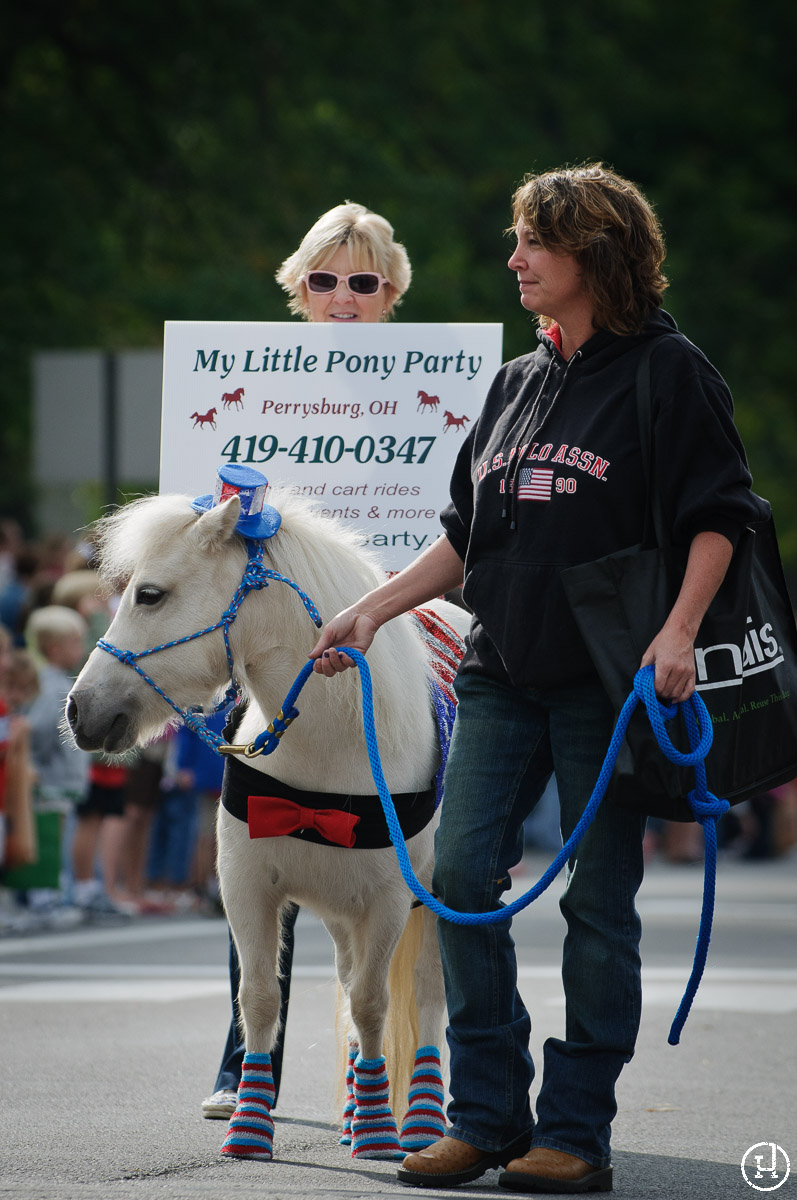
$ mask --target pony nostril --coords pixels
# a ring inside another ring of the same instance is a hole
[[[78,722],[78,709],[77,704],[73,696],[71,695],[67,698],[66,711],[66,715],[67,721],[71,729],[74,731]]]

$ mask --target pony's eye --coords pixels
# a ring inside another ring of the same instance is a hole
[[[152,606],[158,603],[165,595],[164,591],[152,585],[145,585],[138,588],[136,592],[136,605]]]

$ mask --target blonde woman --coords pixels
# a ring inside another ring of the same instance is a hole
[[[347,202],[324,213],[306,234],[297,250],[284,261],[276,274],[277,280],[289,296],[288,306],[292,312],[312,322],[373,322],[389,320],[410,284],[412,272],[407,254],[403,246],[395,241],[393,228],[386,219],[358,204]]]
[[[297,250],[282,263],[275,277],[287,293],[289,310],[311,322],[349,322],[372,323],[389,320],[409,286],[413,274],[405,248],[394,240],[394,230],[385,218],[356,203],[347,202],[324,213],[305,235]],[[228,1119],[234,1113],[245,1047],[237,1018],[236,1001],[239,985],[239,964],[234,944],[230,938],[230,975],[233,1015],[213,1093],[202,1102],[202,1116],[211,1119]],[[299,907],[290,904],[282,914],[282,944],[279,967],[281,1003],[278,1033],[272,1052],[272,1069],[277,1098],[279,1091],[283,1058],[285,1021],[288,1009],[295,923]]]

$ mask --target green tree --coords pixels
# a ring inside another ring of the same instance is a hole
[[[286,308],[272,273],[312,221],[329,206],[351,197],[387,214],[409,250],[416,276],[401,313],[406,320],[503,320],[507,357],[533,346],[533,324],[518,306],[512,277],[504,268],[510,193],[526,171],[600,158],[639,183],[659,209],[670,242],[668,307],[731,382],[758,489],[774,500],[785,558],[797,570],[797,502],[789,485],[797,473],[797,410],[792,394],[791,330],[796,309],[792,207],[797,169],[790,55],[797,17],[787,0],[764,0],[752,18],[742,0],[706,0],[701,5],[632,0],[550,6],[488,5],[481,0],[372,5],[366,10],[353,0],[276,7],[254,0],[100,2],[96,0],[37,0],[9,15],[0,54],[0,102],[5,130],[0,211],[7,246],[0,288],[0,384],[7,448],[0,507],[28,516],[29,356],[38,347],[158,345],[164,319],[284,319]]]

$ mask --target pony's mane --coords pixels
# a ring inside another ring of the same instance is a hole
[[[167,494],[160,496],[145,496],[129,503],[112,514],[99,520],[94,527],[96,545],[99,557],[101,579],[108,588],[122,590],[138,562],[146,552],[163,550],[179,534],[185,530],[198,519],[185,495]]]
[[[268,498],[283,516],[283,524],[278,534],[266,543],[266,554],[277,571],[298,582],[312,596],[325,622],[343,607],[386,580],[386,574],[378,555],[364,545],[362,536],[339,520],[321,515],[313,502],[282,487],[274,487]]]

